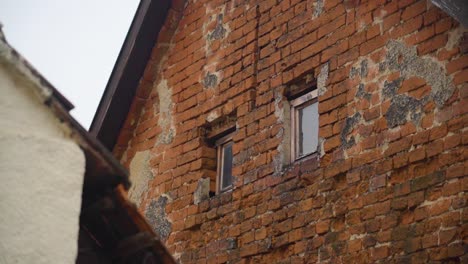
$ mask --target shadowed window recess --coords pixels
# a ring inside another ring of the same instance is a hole
[[[232,146],[233,148],[232,134],[223,137],[216,141],[217,153],[217,194],[228,190],[232,188],[232,177],[233,157]]]

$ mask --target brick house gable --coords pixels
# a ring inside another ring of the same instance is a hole
[[[467,29],[428,1],[347,1],[317,0],[211,1],[191,0],[184,2],[175,1],[168,13],[138,86],[128,115],[114,147],[114,153],[130,171],[137,194],[134,199],[174,256],[182,263],[268,262],[279,263],[349,262],[353,263],[392,262],[467,261],[463,242],[466,238],[467,204],[466,109],[468,64],[466,52]],[[288,119],[289,92],[302,84],[318,91],[319,147],[317,154],[291,163],[288,158],[290,127]],[[213,183],[216,179],[216,152],[211,138],[233,124],[235,128],[233,135],[233,187],[231,191],[213,195]]]

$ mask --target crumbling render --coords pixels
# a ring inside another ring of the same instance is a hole
[[[324,5],[324,0],[318,0],[314,3],[313,4],[314,8],[314,12],[313,13],[312,18],[316,18],[320,16],[322,14]]]
[[[418,124],[421,116],[420,110],[421,112],[422,105],[421,101],[414,98],[406,95],[401,94],[395,96],[391,99],[391,103],[389,109],[385,115],[387,120],[388,126],[391,128],[401,125],[405,124],[409,117],[409,119]]]
[[[163,79],[157,86],[157,91],[159,99],[159,113],[158,126],[162,129],[161,133],[158,138],[157,144],[167,144],[171,143],[175,135],[175,131],[173,119],[172,114],[173,107],[172,96],[172,89],[169,88],[166,80]]]
[[[343,148],[346,149],[351,147],[355,144],[355,140],[354,136],[352,136],[348,138],[348,135],[352,132],[354,128],[359,122],[361,118],[361,114],[358,112],[353,115],[354,116],[348,117],[345,121],[345,123],[343,128],[341,132],[341,139]]]
[[[222,21],[223,23],[223,14],[218,14],[216,27],[215,28],[213,32],[209,35],[209,39],[212,40],[217,40],[221,39],[225,37],[227,31],[224,27]]]
[[[329,62],[326,62],[321,68],[319,73],[317,77],[317,83],[318,95],[320,96],[326,93],[327,90],[326,83],[328,79],[329,75]]]
[[[147,191],[148,186],[148,182],[153,179],[153,174],[152,174],[149,162],[150,156],[150,151],[148,150],[146,151],[138,152],[137,151],[130,164],[130,180],[132,184],[131,188],[129,189],[128,196],[130,200],[139,206],[141,203],[143,196]]]
[[[443,106],[446,101],[450,98],[455,88],[450,77],[447,76],[445,68],[440,65],[435,59],[428,57],[419,57],[415,47],[407,47],[401,42],[393,40],[390,40],[387,44],[388,53],[387,51],[386,64],[388,65],[388,69],[392,71],[398,70],[403,78],[415,76],[425,79],[427,83],[431,86],[431,97],[439,108]]]
[[[165,241],[169,236],[171,232],[172,228],[172,224],[168,219],[166,213],[166,206],[169,199],[167,196],[163,195],[156,200],[152,200],[148,205],[145,211],[146,213],[145,215],[149,223],[152,227],[155,233],[159,236],[161,240]]]
[[[194,193],[194,204],[198,204],[203,201],[209,199],[210,195],[209,193],[210,191],[210,179],[208,178],[202,178],[198,180],[198,182],[197,187]]]
[[[434,101],[437,107],[440,109],[451,96],[455,88],[450,77],[447,76],[445,68],[437,61],[431,57],[427,56],[421,57],[417,55],[417,51],[415,47],[409,47],[399,41],[391,40],[386,44],[387,52],[385,60],[379,63],[379,75],[373,77],[378,79],[393,72],[399,72],[401,76],[391,81],[385,80],[381,89],[381,96],[382,100],[390,100],[390,105],[386,113],[384,113],[389,128],[393,128],[405,124],[408,120],[418,125],[423,115],[423,106],[431,100]],[[418,77],[424,79],[431,88],[431,92],[428,96],[418,99],[405,94],[397,94],[402,85],[403,81],[412,77]],[[368,62],[365,58],[358,65],[351,68],[349,75],[350,78],[360,77],[361,81],[356,92],[356,97],[370,101],[371,94],[365,91],[365,83],[364,79],[368,76]],[[357,113],[353,116],[347,118],[341,133],[342,144],[345,149],[350,147],[355,144],[355,137],[347,137],[360,121],[361,114]]]

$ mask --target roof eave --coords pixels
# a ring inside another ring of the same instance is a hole
[[[171,0],[142,0],[139,5],[121,50],[102,97],[90,128],[90,133],[101,141],[109,150],[113,149],[118,136],[127,116],[139,83],[151,54],[153,48],[157,40],[158,34],[163,26],[168,12],[171,6]]]

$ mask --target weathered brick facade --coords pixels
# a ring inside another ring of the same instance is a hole
[[[468,34],[466,29],[428,1],[290,0],[189,0],[175,1],[159,37],[114,152],[130,170],[134,186],[130,194],[180,263],[304,263],[327,262],[331,263],[400,262],[422,263],[448,261],[468,263],[466,242],[468,238],[467,176],[468,110]],[[292,83],[308,83],[318,88],[320,152],[302,161],[290,163],[286,157],[289,141],[283,139],[288,124],[285,115],[286,94]],[[203,181],[213,181],[215,151],[208,141],[209,136],[229,124],[235,124],[234,145],[234,187],[232,191],[209,197]]]

